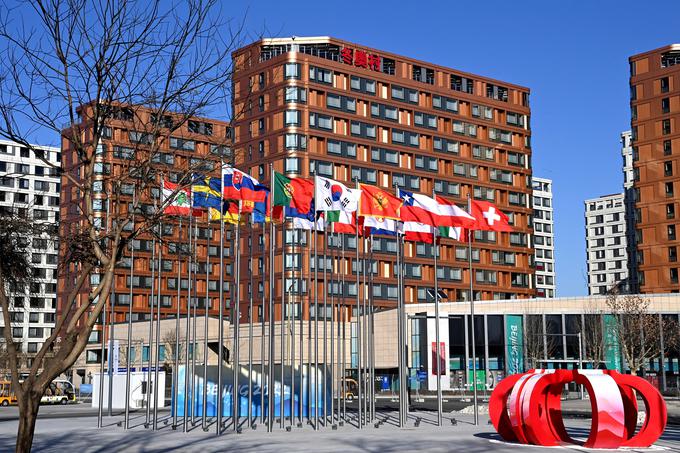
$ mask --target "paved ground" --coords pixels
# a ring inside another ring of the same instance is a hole
[[[44,407],[37,425],[34,452],[88,452],[121,451],[141,452],[162,451],[199,451],[203,453],[223,451],[291,452],[409,452],[448,452],[455,451],[479,453],[492,451],[506,453],[525,451],[554,453],[557,449],[502,443],[483,415],[479,426],[474,426],[469,415],[447,414],[444,427],[434,425],[434,414],[430,412],[418,412],[411,415],[407,428],[398,429],[394,412],[381,412],[379,418],[389,420],[377,430],[372,426],[359,430],[354,426],[346,425],[335,431],[328,427],[315,432],[309,425],[287,432],[276,427],[274,433],[267,433],[264,426],[258,426],[256,430],[244,428],[241,435],[229,430],[220,437],[215,436],[214,425],[207,434],[198,426],[185,433],[173,430],[162,422],[159,431],[143,429],[144,413],[134,413],[132,419],[133,428],[127,432],[116,425],[122,416],[105,417],[103,429],[96,429],[96,416],[86,415],[84,407],[70,406],[66,407]],[[680,451],[680,428],[672,425],[655,447],[648,449],[635,449],[636,452],[669,451]],[[0,452],[13,450],[17,420],[8,417],[0,423]],[[566,419],[566,424],[573,437],[584,437],[589,427],[589,419]],[[449,421],[453,415],[459,421],[454,427]],[[420,427],[413,426],[417,417],[422,417]],[[583,451],[583,448],[564,448],[563,451]],[[159,415],[165,420],[169,415],[166,410]],[[65,418],[64,411],[72,415]]]

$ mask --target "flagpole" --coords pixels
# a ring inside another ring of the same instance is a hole
[[[241,253],[240,242],[241,201],[239,203],[239,212],[235,229],[235,248],[234,252],[236,261],[235,276],[235,296],[232,301],[232,314],[233,338],[233,348],[234,356],[232,362],[232,409],[233,431],[239,433],[240,405],[239,383],[240,371],[240,281]]]
[[[187,426],[189,418],[189,401],[190,397],[189,388],[190,371],[189,366],[190,327],[191,313],[191,284],[192,262],[192,255],[191,251],[192,243],[192,238],[193,216],[189,215],[188,238],[188,281],[186,311],[185,350],[185,366],[184,370],[185,374],[184,391],[184,407],[183,428],[183,432],[187,432]],[[181,281],[178,281],[178,286],[181,286]]]
[[[478,396],[476,379],[477,375],[476,352],[475,321],[473,282],[472,251],[472,229],[468,229],[468,257],[470,286],[470,304],[471,320],[472,350],[473,372],[472,384],[473,390],[474,424],[479,425]],[[472,213],[470,193],[467,194],[468,207],[468,212]]]
[[[125,430],[129,429],[130,392],[131,371],[132,359],[131,354],[132,332],[132,320],[133,296],[134,264],[134,244],[130,242],[131,255],[130,260],[130,283],[127,332],[127,346],[126,361],[127,365],[126,374],[126,391],[125,404],[124,427]],[[134,208],[136,201],[136,185],[133,185],[133,200],[132,204],[133,208],[132,213],[132,232],[134,235],[135,223]]]
[[[144,427],[148,429],[151,415],[150,411],[151,394],[155,392],[155,383],[151,382],[152,351],[153,339],[154,298],[155,268],[154,264],[156,255],[156,238],[154,233],[152,244],[151,271],[151,288],[149,302],[149,344],[147,358],[147,365],[146,380],[147,384],[146,393],[146,415]],[[154,208],[156,208],[155,203],[154,204]]]
[[[410,411],[408,396],[409,377],[408,372],[408,355],[407,326],[406,322],[407,318],[406,312],[405,291],[405,272],[404,270],[405,264],[404,237],[402,234],[399,245],[401,256],[400,268],[401,278],[401,320],[400,318],[402,341],[402,347],[401,351],[402,359],[402,376],[404,384],[403,388],[404,396],[404,417],[403,424],[406,425],[409,411]]]
[[[398,231],[397,233],[397,256],[396,262],[398,287],[397,308],[396,316],[397,318],[398,349],[399,399],[399,427],[403,428],[405,424],[404,378],[403,359],[403,352],[402,315],[403,295],[401,290],[403,282],[401,259],[402,248],[401,247],[401,239]],[[397,184],[394,184],[396,194],[400,199],[400,190]]]
[[[291,317],[290,321],[291,329],[290,358],[290,363],[291,367],[290,371],[291,375],[290,398],[290,425],[291,431],[295,421],[295,341],[295,326],[296,322],[295,315],[295,306],[293,292],[289,293],[289,303],[291,310]],[[291,287],[295,286],[297,289],[297,283],[295,269],[295,243],[294,239],[291,243],[291,260],[292,266],[291,274],[292,280]],[[284,247],[286,243],[285,231],[284,232]],[[284,211],[284,225],[286,220],[285,215],[285,208]]]
[[[373,235],[369,235],[369,267],[370,271],[369,276],[369,340],[369,354],[370,398],[370,419],[372,423],[375,418],[375,355],[374,332],[374,316],[373,279],[374,274],[373,269]]]
[[[250,242],[249,253],[249,294],[248,317],[249,324],[248,331],[248,409],[247,413],[248,423],[248,427],[252,428],[253,424],[252,403],[253,403],[252,394],[253,388],[252,381],[253,365],[252,367],[253,355],[253,295],[254,289],[253,266],[253,214],[250,215],[249,232],[249,238]]]
[[[265,414],[264,410],[265,406],[265,353],[265,305],[266,301],[265,292],[266,283],[265,260],[266,256],[264,252],[265,236],[265,223],[261,223],[261,233],[262,243],[261,252],[262,265],[260,269],[262,281],[262,289],[261,293],[262,297],[260,311],[260,322],[261,328],[260,337],[261,341],[260,348],[260,380],[259,384],[260,388],[260,423],[264,425],[265,421]],[[270,216],[270,222],[274,221]]]
[[[327,320],[328,314],[327,295],[328,291],[327,270],[327,262],[328,254],[326,226],[326,222],[324,220],[323,233],[324,256],[323,277],[323,308],[324,312],[323,319],[323,384],[323,424],[326,428],[328,421],[328,414],[327,405],[328,401],[327,394],[328,379],[327,334]]]
[[[158,397],[159,390],[158,386],[159,368],[160,338],[160,319],[161,313],[160,308],[162,299],[161,294],[162,270],[162,249],[163,245],[162,241],[163,231],[163,225],[162,220],[159,223],[159,236],[160,234],[158,249],[158,269],[157,273],[158,281],[157,291],[156,324],[155,340],[156,344],[155,349],[155,359],[154,382],[153,380],[154,388],[154,403],[153,426],[153,431],[158,429]]]
[[[334,276],[336,271],[335,267],[336,261],[335,247],[336,248],[335,236],[331,230],[330,237],[332,240],[333,246],[331,250],[331,270],[330,274],[331,282],[331,301],[330,346],[330,358],[331,390],[330,394],[331,398],[331,407],[330,414],[332,427],[335,427],[335,399],[336,395],[335,390],[335,349],[334,345],[335,327],[335,323],[336,319],[335,314],[335,289],[338,285],[334,285],[335,281]]]
[[[107,310],[106,307],[102,311],[101,343],[100,353],[101,355],[100,371],[99,394],[98,423],[98,428],[103,427],[103,406],[104,400],[103,396],[104,390],[104,377],[106,356],[108,355],[108,369],[111,370],[111,348],[109,348],[107,355],[106,346],[107,341],[105,340],[107,327],[106,329],[106,314]],[[107,227],[108,229],[109,213],[109,208],[110,204],[108,191],[107,193],[107,207],[106,211],[107,215]],[[109,389],[111,386],[111,382],[109,379]],[[111,401],[109,398],[109,406]]]
[[[369,406],[368,401],[370,397],[370,392],[368,382],[368,378],[370,375],[369,367],[368,346],[369,341],[368,328],[367,300],[369,296],[368,292],[367,265],[367,247],[368,243],[364,233],[364,239],[362,240],[363,248],[363,256],[362,260],[363,278],[362,305],[362,326],[363,330],[362,334],[363,342],[362,346],[363,364],[362,368],[364,376],[363,382],[364,390],[363,411],[364,423],[366,426],[369,422]]]
[[[437,422],[438,426],[442,426],[442,410],[441,365],[440,334],[440,318],[438,284],[438,268],[437,268],[439,249],[438,248],[437,238],[438,228],[433,225],[433,253],[434,275],[434,287],[435,309],[435,319],[436,367],[435,369],[437,378]],[[432,198],[436,200],[436,196],[433,186]]]
[[[203,352],[203,366],[202,405],[202,428],[204,432],[208,432],[207,419],[207,400],[208,366],[207,362],[208,340],[209,309],[211,304],[209,295],[210,277],[210,239],[212,235],[212,230],[210,226],[210,215],[207,215],[207,222],[206,253],[206,294],[204,302],[204,326],[203,333],[204,337]]]
[[[312,322],[311,315],[312,293],[313,288],[312,283],[311,265],[312,261],[312,232],[316,225],[316,219],[314,219],[312,229],[307,232],[307,260],[308,264],[307,273],[308,288],[307,303],[307,326],[308,330],[307,347],[308,356],[307,363],[307,417],[308,423],[311,423],[312,413],[312,408],[311,404],[312,398],[311,370],[312,366]],[[316,217],[316,211],[314,214],[314,218]]]
[[[342,298],[342,339],[341,358],[342,362],[341,369],[341,384],[342,406],[342,417],[339,423],[343,427],[346,419],[346,336],[347,308],[345,301],[345,274],[346,270],[345,265],[345,247],[344,234],[341,237],[341,260],[342,264],[341,279],[342,290],[341,288]]]
[[[298,274],[300,280],[298,283],[301,287],[298,295],[300,315],[299,316],[299,357],[298,380],[299,391],[298,402],[298,428],[302,428],[303,424],[303,413],[304,377],[303,373],[304,365],[304,330],[303,317],[304,295],[307,291],[302,291],[303,286],[302,284],[304,276],[303,273],[303,264],[302,255],[303,249],[301,244],[298,248],[300,255],[300,270]],[[302,234],[300,230],[296,230],[296,240],[300,240],[301,243]]]
[[[115,319],[114,306],[115,308],[115,283],[111,287],[111,296],[109,300],[110,307],[109,326],[109,357],[113,360],[114,337]],[[108,407],[108,416],[112,417],[113,384],[113,373],[114,375],[113,367],[110,360],[109,365]],[[111,227],[110,206],[111,201],[109,196],[107,194],[107,211],[106,215],[107,229]]]
[[[224,177],[223,172],[224,162],[222,157],[220,157],[220,184],[221,188],[220,197],[220,215],[219,219],[220,225],[219,267],[219,296],[218,327],[218,352],[217,367],[218,379],[216,397],[216,434],[218,437],[221,433],[222,425],[223,399],[223,375],[224,331],[223,333],[224,321]]]
[[[267,420],[268,432],[273,432],[273,422],[275,414],[274,405],[275,379],[274,365],[275,357],[275,350],[274,307],[274,300],[275,278],[274,274],[275,268],[274,264],[275,252],[275,224],[273,220],[273,204],[275,187],[273,183],[271,189],[272,202],[270,205],[270,236],[269,265],[269,345],[268,402],[268,418]],[[274,183],[274,174],[273,163],[270,163],[270,181]]]
[[[197,307],[198,303],[197,292],[197,284],[198,262],[197,252],[198,230],[198,219],[194,223],[194,237],[193,241],[194,247],[192,252],[193,262],[192,286],[192,315],[193,319],[192,324],[192,347],[191,370],[191,377],[192,381],[191,388],[191,393],[192,397],[191,401],[192,405],[191,412],[191,423],[194,427],[196,423],[195,414],[198,400],[197,391],[196,360],[197,350],[197,328],[196,324],[197,320]]]
[[[287,290],[285,280],[286,271],[285,267],[285,215],[281,227],[282,242],[281,277],[281,293],[280,316],[279,346],[280,360],[280,370],[279,374],[280,382],[279,415],[279,426],[282,430],[285,426],[285,342],[285,331],[284,333],[286,314],[286,296]]]
[[[317,251],[318,233],[316,230],[316,213],[315,215],[315,220],[313,225],[314,233],[314,308],[314,378],[313,382],[314,404],[314,429],[319,430],[319,416],[318,367],[319,363],[318,346],[318,256]]]
[[[358,213],[355,215],[356,237],[356,262],[355,266],[356,270],[357,298],[356,296],[356,316],[357,358],[358,356],[357,365],[358,401],[357,423],[358,429],[363,429],[362,406],[362,380],[361,371],[362,360],[361,356],[362,350],[361,323],[361,309],[360,296],[361,292],[360,269],[361,270],[359,252],[360,245],[359,236],[359,218]],[[355,178],[355,185],[356,191],[360,189],[358,178]]]

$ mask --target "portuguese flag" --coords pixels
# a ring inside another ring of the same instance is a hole
[[[282,206],[296,209],[301,214],[305,214],[309,212],[314,195],[314,181],[302,178],[289,178],[282,174],[275,172],[274,178],[273,199],[273,206]]]

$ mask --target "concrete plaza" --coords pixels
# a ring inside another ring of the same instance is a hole
[[[203,453],[225,451],[288,452],[400,452],[404,451],[439,452],[457,451],[474,453],[491,451],[508,453],[521,451],[554,452],[562,448],[546,448],[505,443],[500,440],[485,415],[480,415],[480,426],[474,426],[470,415],[446,413],[444,427],[437,427],[434,422],[436,414],[429,411],[412,413],[409,417],[408,427],[400,429],[396,426],[397,414],[392,411],[380,412],[378,419],[387,421],[377,429],[371,425],[361,430],[347,424],[335,431],[328,427],[315,432],[310,425],[287,432],[275,426],[275,432],[267,434],[265,426],[259,425],[256,430],[244,428],[240,435],[228,430],[220,437],[215,436],[214,425],[208,433],[202,431],[199,424],[188,432],[174,431],[162,422],[158,431],[144,429],[145,413],[140,411],[132,414],[132,429],[125,431],[117,425],[123,416],[105,417],[103,429],[97,429],[97,417],[91,410],[75,407],[64,408],[43,407],[37,426],[34,447],[36,452],[93,452],[124,451],[129,452],[166,451],[199,451]],[[669,427],[654,448],[626,450],[640,452],[665,451],[680,451],[680,427],[674,425]],[[7,411],[0,424],[0,451],[13,451],[17,420]],[[573,438],[585,437],[589,426],[589,419],[565,419]],[[579,447],[567,447],[564,451],[585,451]],[[161,420],[168,419],[169,413],[165,411],[159,414]],[[449,421],[453,416],[458,420],[455,426]],[[420,416],[420,427],[413,426]],[[71,416],[65,415],[64,409],[72,412]]]

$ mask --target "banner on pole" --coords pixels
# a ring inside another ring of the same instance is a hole
[[[118,373],[119,364],[120,348],[120,341],[118,340],[114,340],[113,345],[113,350],[112,367],[113,373]]]
[[[446,344],[445,342],[440,342],[439,347],[439,354],[437,354],[437,349],[436,342],[432,342],[431,349],[432,347],[432,374],[437,376],[437,368],[436,364],[439,359],[439,375],[448,375]]]
[[[617,333],[617,321],[614,315],[608,314],[603,315],[605,347],[605,362],[607,370],[614,370],[622,373],[621,353]]]
[[[523,341],[523,321],[521,315],[505,315],[506,329],[506,346],[507,368],[508,375],[510,375],[524,372]]]

